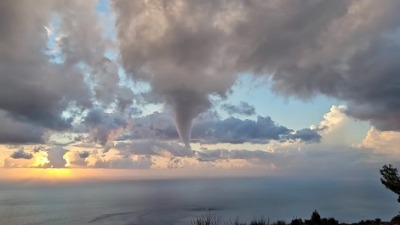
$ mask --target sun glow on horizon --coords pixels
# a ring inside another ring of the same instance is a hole
[[[73,173],[72,173],[71,169],[67,168],[49,168],[44,170],[42,174],[44,176],[41,178],[50,179],[62,180],[67,179],[74,179]]]
[[[68,168],[10,168],[5,170],[6,176],[1,177],[3,180],[26,181],[42,181],[55,182],[65,180],[77,180],[78,178],[77,173]]]
[[[71,169],[67,168],[37,168],[33,169],[29,169],[28,168],[29,172],[25,173],[25,179],[38,180],[43,180],[53,182],[51,181],[69,180],[73,180],[77,179],[74,172]]]

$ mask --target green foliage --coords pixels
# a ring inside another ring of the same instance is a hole
[[[381,176],[382,174],[381,182],[385,187],[393,192],[398,195],[399,195],[398,200],[399,203],[400,201],[400,177],[399,177],[397,168],[395,168],[390,164],[388,165],[384,165],[382,169],[380,170]]]

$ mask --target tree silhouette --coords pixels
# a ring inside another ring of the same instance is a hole
[[[390,164],[388,165],[384,165],[380,172],[382,176],[382,178],[380,179],[383,185],[388,189],[395,193],[399,196],[397,201],[400,202],[400,177],[399,177],[397,168],[395,168]]]
[[[311,216],[311,222],[314,224],[321,224],[321,217],[317,211],[318,210],[314,210],[314,211]]]

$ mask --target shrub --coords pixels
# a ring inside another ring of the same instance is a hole
[[[259,219],[253,219],[250,223],[250,225],[270,225],[269,220],[268,218],[268,222],[265,218],[261,218]]]
[[[290,224],[291,225],[302,225],[303,224],[303,220],[301,219],[296,219],[298,218],[294,219],[293,219]]]
[[[278,220],[278,221],[273,224],[275,225],[286,225],[286,222],[282,220]]]
[[[238,217],[233,221],[231,220],[230,222],[225,225],[247,225],[246,222],[240,222],[238,218]]]
[[[199,216],[194,219],[191,221],[190,221],[189,225],[219,225],[220,223],[220,218],[215,216],[216,215],[210,214],[206,214]]]

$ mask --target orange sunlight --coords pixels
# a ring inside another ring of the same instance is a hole
[[[41,169],[37,168],[38,169],[27,169],[26,173],[25,174],[25,179],[40,180],[48,181],[53,182],[51,181],[71,180],[75,180],[76,178],[75,174],[71,169],[67,168],[45,168]]]
[[[69,180],[74,178],[72,171],[68,168],[47,168],[49,169],[44,169],[44,170],[41,175],[43,177],[41,178],[52,180],[64,180],[68,179]]]
[[[77,175],[76,177],[77,172],[71,169],[67,168],[5,168],[2,169],[3,175],[1,180],[27,181],[41,181],[52,182],[72,180],[77,180]]]

